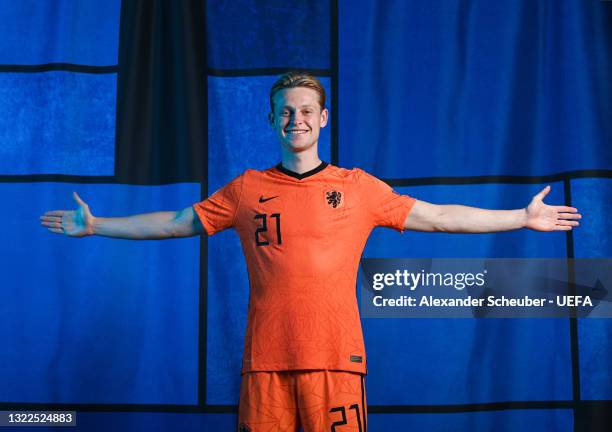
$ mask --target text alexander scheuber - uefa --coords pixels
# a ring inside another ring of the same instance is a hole
[[[535,297],[525,296],[518,298],[490,295],[485,298],[476,298],[469,295],[464,298],[440,298],[429,295],[424,295],[419,298],[406,295],[394,298],[386,298],[381,295],[375,295],[372,300],[375,307],[481,307],[485,306],[494,307],[540,307],[550,304],[554,304],[559,307],[592,306],[590,296],[573,296],[563,295],[557,296],[554,300],[547,297]],[[406,270],[397,270],[392,273],[374,273],[372,277],[372,288],[379,293],[383,288],[395,286],[405,288],[413,292],[419,287],[451,287],[459,291],[469,287],[481,287],[485,285],[487,270],[479,273],[433,273],[422,270],[418,272],[413,272]]]

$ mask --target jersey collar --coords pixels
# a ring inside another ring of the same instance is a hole
[[[329,164],[323,161],[317,166],[317,167],[309,171],[305,172],[301,174],[294,172],[282,166],[282,163],[279,163],[275,168],[282,173],[294,178],[301,180],[314,175],[321,171],[325,169]]]

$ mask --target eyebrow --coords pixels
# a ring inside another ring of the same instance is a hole
[[[298,107],[299,108],[312,108],[316,106],[316,104],[305,104]],[[285,106],[280,107],[280,109],[293,109],[293,107],[288,105],[283,105]]]

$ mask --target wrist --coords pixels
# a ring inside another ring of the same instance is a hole
[[[90,236],[96,235],[100,233],[100,225],[102,221],[102,218],[99,218],[92,215],[91,218],[89,226],[87,230],[87,235]]]
[[[528,212],[527,208],[524,208],[520,210],[520,217],[519,224],[519,228],[528,228]]]

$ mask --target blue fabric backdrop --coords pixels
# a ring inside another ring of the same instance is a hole
[[[279,162],[278,144],[266,121],[268,89],[278,73],[295,67],[317,71],[328,91],[332,120],[320,139],[321,158],[348,168],[360,167],[395,185],[396,190],[433,203],[458,203],[493,208],[522,208],[546,183],[553,186],[548,202],[571,201],[585,216],[574,234],[519,231],[494,235],[400,234],[377,228],[365,248],[364,257],[611,257],[610,217],[612,198],[612,3],[594,0],[487,1],[263,0],[206,0],[205,37],[207,70],[198,75],[207,85],[208,108],[207,176],[201,182],[135,186],[115,181],[115,135],[118,74],[130,72],[116,67],[120,40],[121,1],[53,1],[45,2],[0,0],[0,112],[0,209],[4,222],[0,244],[0,409],[51,406],[80,409],[78,430],[233,430],[249,287],[237,236],[227,231],[209,239],[137,242],[92,238],[77,240],[48,234],[37,226],[39,215],[48,209],[73,207],[69,193],[76,189],[98,215],[110,216],[183,208],[201,199],[247,168],[265,168]],[[367,385],[371,431],[573,430],[606,423],[589,412],[576,410],[578,401],[612,401],[612,323],[608,320],[577,320],[574,340],[569,320],[451,320],[363,319],[369,362]],[[527,403],[526,408],[495,409],[498,403]],[[151,30],[151,37],[164,37],[161,31]]]

